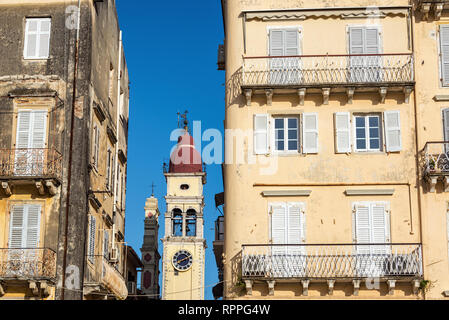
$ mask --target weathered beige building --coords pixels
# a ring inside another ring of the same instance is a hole
[[[124,277],[126,251],[124,246],[129,86],[128,72],[116,10],[115,1],[100,1],[30,0],[16,1],[0,0],[0,114],[0,299],[50,299],[71,300],[94,299],[126,299],[128,292]]]
[[[228,299],[298,299],[302,298],[377,299],[443,299],[449,289],[448,231],[447,224],[448,199],[443,190],[444,186],[437,184],[437,193],[429,193],[424,178],[419,153],[428,141],[449,139],[443,136],[441,113],[445,92],[437,74],[439,64],[438,23],[430,24],[416,19],[420,14],[418,5],[407,0],[369,1],[222,0],[225,28],[226,108],[226,165],[224,171],[225,190],[224,297]],[[442,157],[447,161],[447,154],[441,150]]]

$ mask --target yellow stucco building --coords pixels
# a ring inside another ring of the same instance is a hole
[[[439,170],[427,170],[421,154],[427,142],[448,140],[449,127],[443,130],[443,117],[445,111],[446,43],[437,32],[445,31],[444,11],[435,14],[442,20],[429,22],[421,20],[423,4],[406,0],[384,1],[328,1],[258,0],[250,1],[222,0],[225,29],[226,108],[226,164],[224,170],[225,191],[224,294],[225,299],[446,299],[449,288],[448,231],[447,222],[448,201],[446,176],[448,159],[444,143],[440,143],[440,156],[434,163],[443,164]],[[429,192],[436,177],[444,178],[445,183],[436,183],[436,193]],[[441,5],[431,4],[433,12]],[[437,75],[442,63],[442,77]],[[429,151],[427,157],[438,153]]]

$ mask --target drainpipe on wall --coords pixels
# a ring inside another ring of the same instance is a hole
[[[74,76],[73,81],[72,104],[71,116],[70,139],[69,151],[68,174],[67,189],[66,204],[65,223],[64,246],[64,251],[63,260],[61,296],[61,300],[65,300],[65,290],[66,272],[67,264],[68,230],[68,223],[70,203],[71,182],[73,155],[73,135],[75,112],[77,84],[78,69],[79,51],[80,28],[81,6],[81,0],[78,0],[77,25],[76,40],[74,54]]]

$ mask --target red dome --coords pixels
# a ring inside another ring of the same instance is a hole
[[[178,140],[178,144],[176,148],[171,155],[170,160],[169,173],[196,173],[203,172],[201,155],[195,148],[194,140],[187,131],[184,135],[180,136]]]

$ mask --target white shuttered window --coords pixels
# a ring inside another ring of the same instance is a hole
[[[358,244],[385,244],[390,243],[390,216],[388,207],[390,206],[385,202],[362,202],[354,204],[354,218],[353,216],[354,224],[354,241]],[[359,253],[384,253],[388,250],[387,246],[358,246],[357,251]]]
[[[41,205],[27,204],[25,205],[16,205],[12,206],[10,217],[10,225],[9,248],[14,249],[33,249],[38,248],[40,240]]]
[[[276,245],[289,244],[301,244],[305,243],[305,203],[300,203],[293,202],[289,203],[271,203],[269,208],[271,215],[271,236],[272,244]],[[290,253],[293,254],[298,254],[304,251],[302,247],[289,247],[277,246],[273,247],[273,251],[280,254]]]
[[[49,58],[50,46],[51,22],[51,18],[30,18],[26,20],[24,50],[24,59],[45,59]]]
[[[40,110],[35,111],[29,110],[19,110],[18,115],[18,119],[16,139],[16,149],[40,149],[45,148],[46,140],[47,112],[48,111]]]
[[[441,77],[442,85],[445,86],[449,86],[449,25],[441,25],[440,28],[440,46],[441,68]]]

